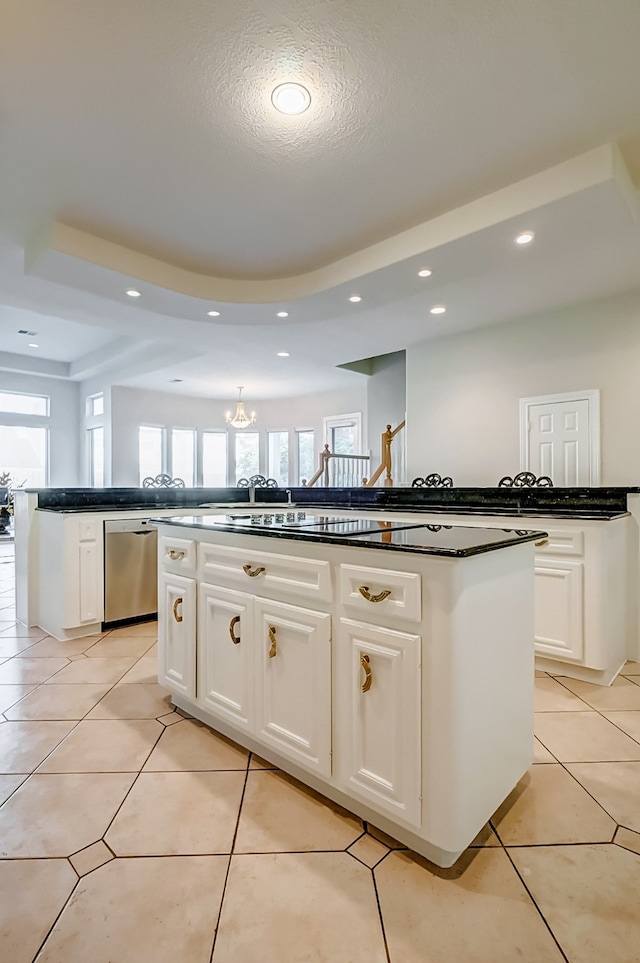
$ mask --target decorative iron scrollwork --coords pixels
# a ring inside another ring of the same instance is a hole
[[[431,473],[423,478],[419,477],[415,478],[411,483],[411,487],[422,488],[453,488],[453,479],[449,476],[442,477],[436,473]]]
[[[518,488],[533,487],[553,487],[553,482],[549,476],[544,476],[536,477],[533,473],[524,471],[517,474],[513,477],[509,476],[505,476],[498,482],[498,487],[514,487]]]
[[[162,473],[154,477],[150,476],[143,479],[142,486],[144,488],[184,488],[185,484],[184,480],[180,478],[172,478],[170,475]]]
[[[425,526],[430,532],[436,533],[442,530],[447,530],[452,528],[454,526],[448,525],[428,524]]]
[[[236,483],[236,487],[243,488],[247,488],[251,487],[256,488],[278,488],[278,483],[275,479],[271,478],[268,479],[261,475],[255,475],[248,478],[241,478]]]

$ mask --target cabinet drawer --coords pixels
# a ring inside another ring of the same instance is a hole
[[[548,529],[548,539],[540,545],[536,545],[536,555],[551,555],[576,556],[581,557],[584,553],[584,533],[581,531],[576,531]]]
[[[239,549],[207,543],[199,543],[199,556],[198,565],[200,578],[208,582],[238,585],[256,595],[267,595],[274,591],[290,596],[303,597],[320,601],[330,601],[332,597],[330,567],[329,562],[264,552],[251,549]]]
[[[165,570],[176,573],[187,573],[194,574],[196,567],[196,542],[193,540],[170,536],[162,536],[160,540],[160,549],[159,558],[162,566]]]
[[[417,622],[421,620],[421,578],[419,574],[342,564],[340,568],[340,600],[342,604],[371,618],[375,614],[382,613]]]

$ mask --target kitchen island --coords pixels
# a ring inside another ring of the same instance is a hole
[[[534,544],[540,534],[423,524],[413,521],[344,518],[294,511],[272,514],[270,523],[249,511],[238,515],[159,519],[159,681],[172,692],[175,704],[400,840],[440,866],[451,866],[523,775],[532,761],[533,719]]]
[[[267,512],[292,499],[300,509],[363,518],[547,532],[550,537],[536,548],[534,642],[537,668],[602,685],[610,685],[627,659],[640,660],[640,492],[632,488],[473,488],[296,489],[289,494],[276,488],[262,491],[258,496]],[[159,490],[155,489],[45,489],[15,492],[17,615],[26,625],[39,625],[61,640],[99,632],[104,622],[104,522],[108,519],[142,519],[161,514],[223,513],[231,507],[249,508],[252,492],[246,488]]]

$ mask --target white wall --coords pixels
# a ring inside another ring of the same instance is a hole
[[[37,423],[48,423],[49,431],[49,485],[53,487],[72,487],[80,484],[79,460],[79,410],[78,403],[79,391],[77,383],[52,378],[0,371],[0,390],[49,395],[50,401],[50,417]],[[37,424],[28,416],[13,415],[3,419],[6,424]],[[0,452],[0,470],[2,470],[2,457]]]
[[[368,443],[375,468],[379,463],[381,443],[381,434],[389,423],[395,428],[405,417],[406,405],[406,354],[404,350],[376,357],[371,359],[371,373],[367,382],[367,401]]]
[[[194,428],[198,430],[228,430],[224,419],[226,409],[235,410],[235,398],[227,402],[131,388],[112,386],[110,399],[112,450],[110,479],[106,484],[125,487],[138,485],[138,428],[139,424],[166,426],[168,430],[175,428]],[[323,417],[356,411],[362,411],[366,422],[366,386],[364,377],[361,384],[345,390],[294,398],[263,400],[252,398],[246,391],[246,412],[256,409],[257,419],[255,430],[260,432],[262,470],[266,475],[265,436],[267,430],[286,430],[290,432],[290,459],[295,448],[293,433],[295,429],[314,429],[316,452],[322,448]],[[290,466],[293,480],[295,466],[291,459]],[[234,433],[230,428],[230,448]],[[366,423],[362,431],[366,433]]]
[[[519,471],[519,398],[597,388],[601,394],[601,485],[639,485],[640,477],[640,294],[575,306],[557,312],[412,346],[407,352],[407,453],[409,478],[433,472],[452,475],[455,486],[495,486],[502,476]]]

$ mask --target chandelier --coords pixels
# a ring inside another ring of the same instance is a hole
[[[256,420],[255,412],[252,412],[250,417],[246,414],[241,396],[242,392],[244,386],[238,386],[239,395],[235,413],[232,418],[231,411],[226,411],[226,423],[237,429],[244,429],[255,424]]]

